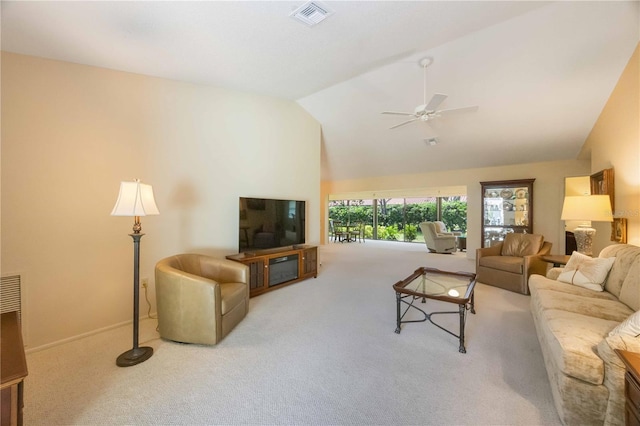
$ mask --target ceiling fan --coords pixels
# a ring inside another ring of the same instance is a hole
[[[423,104],[416,107],[413,113],[409,112],[385,111],[381,113],[384,114],[411,116],[412,118],[390,127],[390,130],[418,120],[425,122],[440,116],[455,112],[473,111],[478,109],[478,106],[465,107],[440,110],[437,109],[448,96],[444,94],[434,94],[430,101],[427,104],[426,97],[426,69],[433,62],[432,58],[427,57],[422,59],[418,62],[419,66],[424,69],[424,91]]]

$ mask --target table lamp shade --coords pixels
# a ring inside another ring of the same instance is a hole
[[[159,211],[154,199],[153,190],[151,185],[144,184],[137,180],[132,182],[121,182],[120,191],[115,205],[111,213],[114,216],[135,216],[158,215]]]
[[[590,221],[613,222],[613,217],[611,207],[610,199],[608,195],[585,195],[581,196],[566,196],[564,200],[563,208],[561,216],[561,220]]]

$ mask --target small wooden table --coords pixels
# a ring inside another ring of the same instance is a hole
[[[544,255],[540,257],[544,262],[552,263],[554,267],[556,267],[563,266],[567,264],[571,256],[569,255]]]
[[[1,314],[0,321],[1,325],[0,332],[0,364],[1,386],[1,425],[22,425],[23,421],[23,382],[28,373],[21,330],[17,312],[13,311]]]
[[[625,425],[640,425],[640,354],[622,350],[614,349],[625,365],[627,371],[625,377]]]

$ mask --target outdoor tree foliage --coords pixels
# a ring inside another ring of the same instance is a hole
[[[406,205],[402,204],[389,204],[390,199],[379,199],[378,204],[378,239],[387,240],[395,240],[414,241],[420,232],[419,226],[420,222],[437,220],[437,211],[436,202],[411,203]],[[373,238],[373,205],[366,205],[363,200],[337,200],[329,202],[329,218],[337,222],[348,223],[363,223],[368,224],[365,234],[366,238]],[[467,203],[458,197],[442,197],[442,220],[451,231],[460,231],[466,234]]]

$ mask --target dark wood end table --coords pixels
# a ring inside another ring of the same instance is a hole
[[[1,425],[19,425],[23,425],[23,393],[24,379],[28,374],[25,354],[20,324],[17,312],[13,311],[1,314],[0,321],[1,325],[0,334],[0,344],[1,400]]]
[[[567,264],[571,256],[569,255],[544,255],[540,257],[544,262],[552,263],[554,267],[558,267],[563,266]]]
[[[625,425],[640,425],[640,354],[624,350],[614,349],[625,365],[627,371],[625,377]]]

